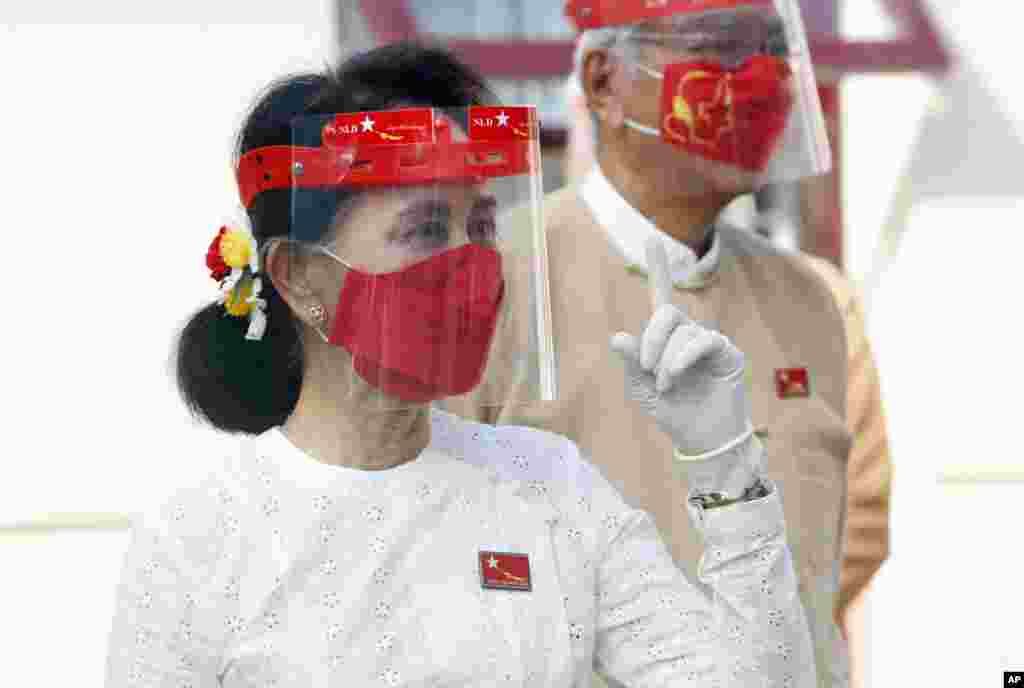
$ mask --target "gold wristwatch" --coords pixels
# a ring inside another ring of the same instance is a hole
[[[758,477],[753,485],[749,487],[738,497],[731,497],[722,493],[716,492],[712,492],[694,495],[690,499],[691,503],[704,509],[709,509],[718,508],[745,501],[753,501],[764,497],[768,495],[770,491],[767,485]]]

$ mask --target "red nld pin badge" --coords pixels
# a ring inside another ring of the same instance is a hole
[[[775,374],[775,379],[778,398],[782,399],[797,398],[804,398],[810,395],[808,370],[805,368],[789,368],[787,369],[776,369]]]
[[[480,551],[478,556],[480,569],[481,582],[482,588],[504,590],[532,591],[532,587],[528,556],[524,554]]]

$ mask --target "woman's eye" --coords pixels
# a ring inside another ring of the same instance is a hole
[[[395,241],[416,251],[432,251],[447,244],[450,240],[451,209],[448,205],[434,201],[418,202],[400,214],[395,234]]]
[[[493,198],[485,197],[477,202],[471,210],[467,219],[467,234],[470,241],[481,243],[487,243],[494,242],[497,237],[497,226],[496,217],[497,203]]]
[[[417,238],[433,243],[447,243],[449,236],[449,229],[447,223],[439,221],[432,221],[421,224],[417,231]]]
[[[484,243],[492,242],[496,239],[497,231],[496,221],[493,215],[486,214],[479,217],[470,217],[468,222],[467,229],[468,238],[473,242]]]
[[[400,235],[402,243],[413,246],[419,249],[433,249],[445,245],[449,242],[450,235],[448,223],[440,221],[424,221]]]

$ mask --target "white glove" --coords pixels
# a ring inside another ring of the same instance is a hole
[[[761,448],[758,439],[752,437],[749,404],[744,383],[745,356],[723,334],[702,327],[670,301],[673,290],[665,247],[656,237],[647,243],[647,256],[654,314],[639,339],[626,333],[617,333],[610,344],[622,357],[625,364],[628,394],[654,419],[661,430],[667,433],[678,451],[692,457],[719,450],[735,443],[735,449],[684,467],[696,489],[709,491],[746,489],[760,470]]]

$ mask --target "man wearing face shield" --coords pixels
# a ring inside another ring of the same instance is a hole
[[[678,450],[634,407],[607,403],[621,382],[622,366],[597,345],[600,333],[635,329],[642,322],[649,266],[643,246],[652,237],[666,248],[674,289],[671,298],[703,325],[734,339],[751,360],[746,378],[755,429],[768,446],[768,470],[781,481],[803,601],[812,625],[820,686],[848,686],[847,654],[838,619],[888,554],[888,450],[876,374],[858,305],[837,271],[822,261],[803,255],[785,254],[755,236],[715,221],[724,207],[736,197],[774,183],[790,182],[828,171],[831,159],[797,0],[569,0],[565,10],[580,32],[575,68],[597,133],[597,163],[580,183],[552,194],[545,201],[553,322],[559,365],[559,401],[546,404],[517,399],[514,391],[500,412],[477,407],[472,412],[494,423],[539,426],[573,437],[633,503],[651,511],[677,562],[692,573],[700,555],[699,542],[682,509],[690,485],[674,473]]]

